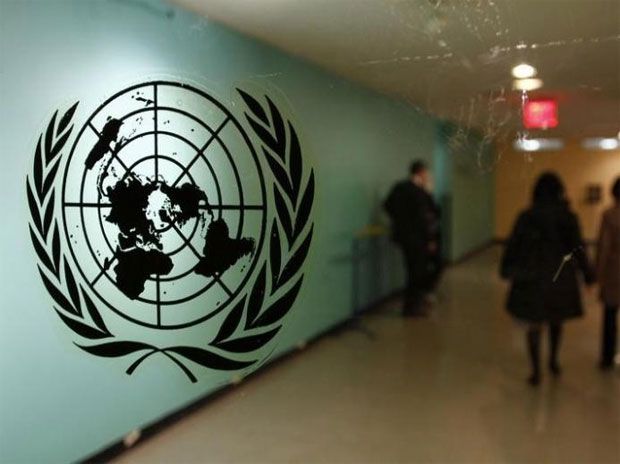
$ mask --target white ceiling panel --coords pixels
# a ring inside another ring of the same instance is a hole
[[[525,60],[537,67],[545,86],[528,97],[550,96],[560,101],[560,127],[546,135],[597,136],[615,136],[620,129],[620,1],[616,0],[174,0],[178,4],[314,63],[334,73],[389,95],[402,99],[435,115],[496,133],[511,134],[520,129],[520,95],[512,90],[510,67]]]

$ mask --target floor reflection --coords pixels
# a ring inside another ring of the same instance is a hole
[[[564,370],[560,380],[547,375],[537,390],[526,384],[527,362],[522,344],[524,330],[513,323],[503,309],[506,286],[496,275],[500,249],[492,249],[461,265],[449,269],[438,292],[438,301],[429,319],[403,319],[395,316],[399,310],[398,302],[390,302],[376,312],[365,316],[361,323],[374,334],[374,339],[355,329],[329,337],[244,384],[121,458],[117,462],[508,462],[620,462],[620,371],[601,373],[596,367],[600,310],[593,291],[587,295],[588,309],[585,319],[566,324],[561,359]]]

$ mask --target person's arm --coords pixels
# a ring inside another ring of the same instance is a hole
[[[500,276],[505,279],[514,279],[517,273],[517,265],[519,256],[523,251],[521,246],[527,226],[527,221],[526,216],[523,212],[517,219],[506,244],[500,265]]]
[[[397,205],[396,192],[396,187],[393,187],[385,200],[383,205],[385,210],[393,221],[396,214]]]
[[[424,246],[425,248],[430,239],[427,214],[428,203],[424,193],[417,191],[412,197],[412,204],[408,206],[408,214],[410,215],[413,226],[412,231],[415,240],[420,246]]]
[[[584,241],[582,237],[580,225],[576,215],[571,212],[569,225],[570,237],[570,242],[571,250],[579,268],[583,274],[586,283],[590,284],[595,281],[595,274],[587,255]]]
[[[603,274],[605,265],[605,259],[609,256],[609,252],[611,245],[612,235],[611,225],[609,221],[610,217],[606,214],[603,214],[600,227],[597,248],[595,264],[596,275],[600,279]]]

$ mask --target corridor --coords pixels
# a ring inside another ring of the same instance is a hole
[[[359,327],[328,336],[226,393],[171,427],[118,458],[117,463],[270,462],[620,462],[620,371],[602,373],[596,368],[600,313],[594,289],[586,293],[587,317],[566,325],[561,357],[563,376],[556,381],[547,375],[537,390],[526,384],[527,368],[521,330],[502,309],[506,286],[497,276],[497,265],[501,250],[498,246],[448,270],[438,292],[438,301],[428,319],[401,319],[396,300],[365,316]]]

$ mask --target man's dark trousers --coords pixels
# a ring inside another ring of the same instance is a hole
[[[413,314],[421,312],[424,297],[428,289],[427,257],[423,245],[410,241],[405,241],[400,244],[403,254],[407,278],[405,290],[403,314]]]

